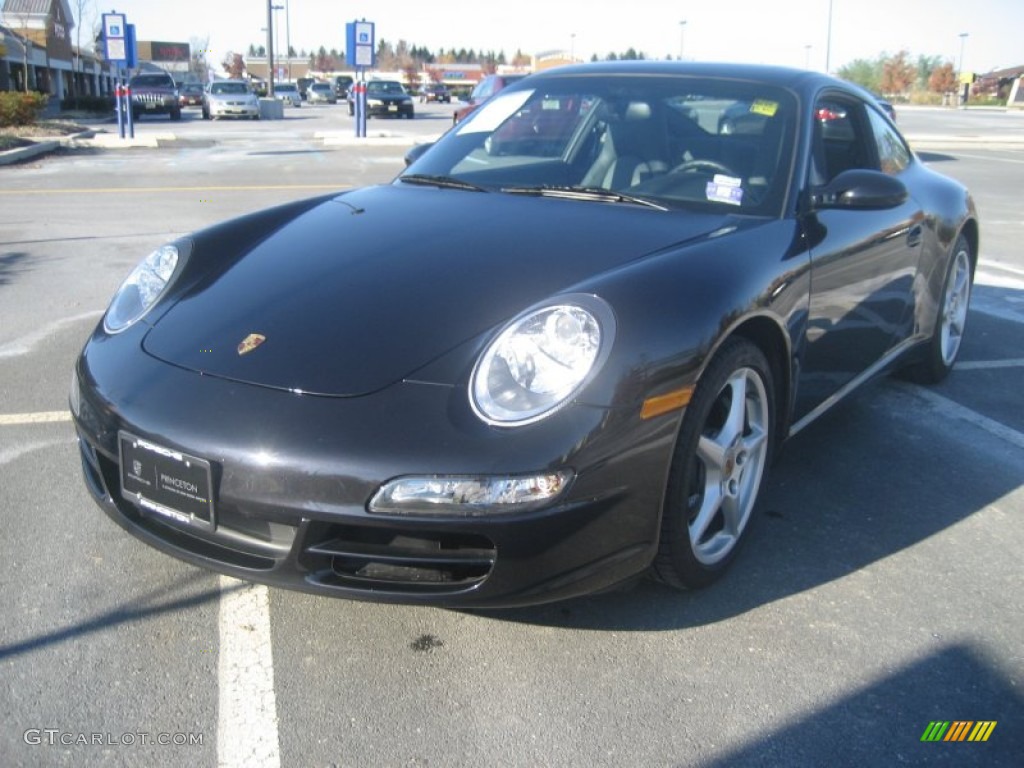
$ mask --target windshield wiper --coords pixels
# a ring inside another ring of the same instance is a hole
[[[458,189],[477,192],[488,192],[485,188],[450,176],[423,174],[407,174],[399,176],[399,180],[405,183],[435,186],[443,188]]]
[[[500,190],[505,193],[541,196],[545,196],[588,201],[615,202],[630,203],[649,207],[668,212],[669,208],[649,199],[630,195],[598,187],[561,186],[553,185],[543,185],[532,187],[508,187]]]

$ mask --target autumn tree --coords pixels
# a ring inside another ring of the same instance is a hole
[[[908,92],[917,79],[917,72],[915,67],[908,61],[909,51],[903,50],[894,56],[886,58],[883,63],[881,80],[880,84],[882,92],[888,94],[903,94]]]
[[[957,90],[956,75],[952,63],[947,62],[933,70],[928,79],[928,89],[933,92],[940,93],[947,93]]]
[[[224,70],[230,78],[237,79],[241,79],[246,71],[243,55],[229,51],[225,56],[221,63]]]

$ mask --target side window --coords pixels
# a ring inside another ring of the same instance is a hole
[[[873,110],[867,110],[878,153],[881,171],[891,175],[898,174],[909,165],[911,156],[909,151],[902,139],[885,120],[884,118]]]
[[[818,182],[827,183],[844,171],[852,169],[877,169],[875,162],[874,135],[861,107],[855,103],[824,98],[818,101],[815,111],[815,148]]]

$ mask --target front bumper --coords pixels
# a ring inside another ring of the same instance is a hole
[[[212,117],[256,117],[260,114],[258,106],[254,105],[215,104],[210,106],[209,110]]]
[[[309,592],[366,600],[471,607],[526,605],[557,600],[605,588],[646,570],[656,551],[662,498],[675,432],[671,419],[644,423],[634,416],[585,407],[568,407],[545,422],[515,431],[485,426],[460,410],[465,391],[431,385],[401,383],[369,396],[354,398],[310,397],[201,376],[157,361],[136,350],[129,363],[113,349],[123,344],[90,344],[77,365],[78,388],[72,399],[86,485],[101,508],[124,529],[158,549],[192,563],[247,580]],[[382,482],[406,474],[512,474],[571,467],[577,479],[555,506],[524,514],[495,517],[412,517],[368,513],[366,505]],[[211,462],[215,516],[212,528],[192,525],[140,508],[121,493],[118,439],[121,430]]]
[[[412,103],[385,103],[381,104],[367,105],[367,115],[373,117],[398,116],[402,117],[414,114],[414,107]]]

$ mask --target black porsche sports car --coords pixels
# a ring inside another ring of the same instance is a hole
[[[975,208],[966,189],[924,167],[870,94],[823,75],[786,69],[656,62],[613,62],[546,71],[509,86],[421,154],[392,183],[297,202],[229,221],[157,248],[125,279],[76,364],[71,396],[86,485],[108,516],[141,540],[189,562],[246,579],[342,597],[461,606],[525,605],[596,591],[649,571],[672,586],[697,587],[714,580],[734,560],[777,446],[863,382],[899,365],[924,382],[942,379],[954,365],[962,338],[980,240]]]

